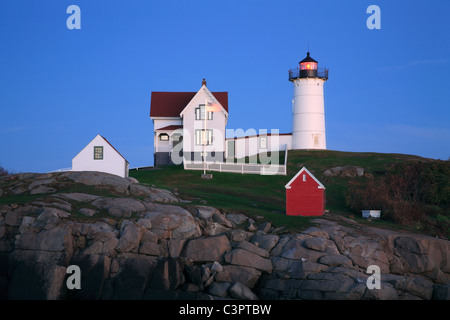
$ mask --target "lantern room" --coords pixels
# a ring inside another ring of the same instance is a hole
[[[310,53],[308,51],[307,53],[307,57],[301,61],[300,60],[299,66],[300,74],[300,78],[317,77],[318,63],[317,61],[310,57]]]
[[[310,57],[310,53],[307,51],[307,57],[301,61],[299,63],[298,67],[289,70],[289,81],[296,81],[297,79],[308,78],[320,78],[324,80],[328,80],[328,69],[324,68],[319,69],[317,61]]]

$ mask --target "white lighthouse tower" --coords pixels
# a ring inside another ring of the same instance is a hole
[[[289,70],[289,81],[293,82],[294,87],[293,112],[292,149],[326,149],[325,121],[324,100],[324,84],[328,79],[328,69],[318,69],[318,62],[310,57],[310,53],[307,51],[307,57],[300,62],[298,68]]]

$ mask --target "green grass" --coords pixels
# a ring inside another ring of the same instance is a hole
[[[207,172],[213,174],[213,180],[201,180],[201,171],[194,171],[184,170],[182,166],[168,166],[130,171],[130,176],[137,178],[141,183],[177,192],[182,199],[190,200],[192,205],[206,205],[218,208],[225,212],[242,213],[254,218],[258,223],[268,219],[275,227],[285,227],[290,231],[300,231],[312,224],[313,217],[285,216],[285,185],[304,165],[326,186],[326,208],[331,213],[349,217],[363,224],[397,229],[400,227],[385,220],[367,220],[360,217],[362,213],[352,211],[346,206],[345,195],[348,189],[349,184],[356,180],[369,179],[365,177],[348,178],[340,177],[327,177],[322,174],[327,169],[338,166],[356,166],[363,167],[365,171],[375,179],[384,174],[390,164],[412,160],[429,161],[433,160],[410,155],[398,154],[366,153],[328,151],[288,151],[287,176],[277,176],[245,175],[234,173]],[[66,181],[61,184],[58,193],[72,193],[77,192],[109,197],[124,196],[110,190]],[[37,199],[52,194],[31,195],[27,192],[19,195],[6,195],[0,198],[0,204],[23,204],[32,202]],[[72,213],[78,218],[89,220],[78,213],[77,203],[71,202],[73,207]],[[437,220],[441,223],[448,223],[445,216],[438,216]],[[100,216],[96,215],[93,219],[108,216],[104,211]],[[280,153],[280,158],[284,158],[284,153]]]
[[[393,163],[409,160],[428,160],[416,156],[397,154],[361,153],[330,151],[288,151],[288,161],[287,176],[275,176],[245,175],[234,173],[207,172],[213,174],[213,180],[201,180],[201,171],[192,171],[184,170],[182,166],[169,166],[148,170],[130,171],[130,176],[134,177],[140,181],[156,187],[168,189],[179,193],[182,199],[191,200],[193,204],[205,204],[221,209],[226,212],[240,212],[253,217],[261,216],[270,221],[276,226],[285,226],[292,231],[298,231],[310,225],[312,217],[285,216],[285,185],[304,165],[326,186],[326,207],[330,212],[355,217],[361,222],[373,225],[391,225],[387,222],[381,221],[380,222],[358,219],[360,213],[353,212],[346,207],[345,196],[350,181],[358,179],[368,179],[364,177],[350,178],[324,176],[323,172],[327,169],[338,166],[359,166],[364,168],[366,172],[375,176],[383,174],[388,166]]]
[[[29,192],[25,192],[21,194],[13,195],[7,195],[0,197],[0,205],[19,204],[23,204],[30,203],[36,200],[54,195],[61,193],[83,193],[102,196],[111,197],[118,197],[118,195],[112,193],[107,191],[96,188],[94,186],[78,185],[76,186],[62,189],[52,193],[38,194],[30,194]]]
[[[0,205],[19,204],[24,204],[32,202],[39,198],[43,197],[43,195],[42,194],[36,195],[32,195],[28,193],[24,194],[12,195],[7,195],[0,197]]]
[[[291,226],[296,229],[301,229],[309,225],[310,218],[301,218],[297,219],[285,215],[285,192],[286,176],[272,176],[246,175],[231,173],[209,172],[213,174],[213,180],[202,180],[201,175],[202,171],[192,171],[184,170],[182,166],[166,166],[156,170],[148,170],[130,171],[130,176],[137,178],[140,182],[171,190],[179,193],[182,199],[189,200],[194,204],[213,206],[229,213],[243,213],[256,219],[260,216],[278,226]],[[273,186],[282,186],[282,188],[277,188]]]

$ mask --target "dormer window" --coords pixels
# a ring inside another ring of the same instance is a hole
[[[195,110],[195,119],[198,120],[204,120],[205,118],[205,106],[204,104],[200,104]],[[207,120],[213,120],[213,112],[208,112],[208,116]]]

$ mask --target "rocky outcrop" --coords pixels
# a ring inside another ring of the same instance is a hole
[[[330,214],[312,221],[316,225],[298,233],[282,233],[268,222],[249,218],[242,214],[226,213],[208,206],[179,206],[180,200],[168,191],[147,187],[132,179],[125,179],[98,173],[61,173],[55,174],[22,174],[0,178],[0,189],[7,195],[26,193],[33,195],[31,203],[16,204],[12,203],[0,206],[0,298],[19,299],[259,299],[450,299],[450,241],[415,234],[367,227],[337,215]],[[81,269],[81,289],[69,290],[66,285],[67,267],[75,264]],[[381,289],[369,289],[367,267],[377,265],[381,271]],[[81,185],[97,188],[102,191],[97,194],[81,192]],[[51,193],[30,193],[41,186],[47,186]]]
[[[210,237],[205,237],[189,240],[185,246],[183,256],[191,261],[196,262],[211,262],[220,261],[225,252],[231,249],[229,240],[226,235],[222,235],[218,236]]]
[[[32,195],[53,193],[80,185],[91,186],[98,190],[102,190],[110,192],[114,194],[125,195],[135,197],[139,197],[151,202],[177,203],[181,200],[167,190],[155,188],[140,184],[137,180],[131,177],[127,178],[122,178],[115,175],[99,172],[81,171],[83,172],[72,172],[68,172],[40,174],[38,173],[23,173],[4,176],[0,177],[2,196],[28,193]]]
[[[365,172],[364,168],[353,166],[344,166],[342,167],[335,167],[325,170],[323,173],[324,176],[331,177],[339,176],[344,177],[359,177],[364,176]]]

